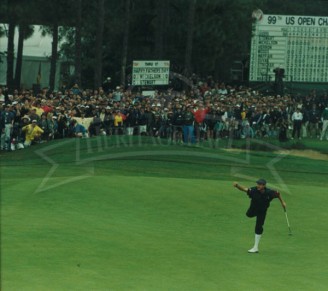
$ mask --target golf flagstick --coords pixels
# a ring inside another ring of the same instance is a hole
[[[293,235],[292,234],[289,221],[288,218],[286,207],[284,207],[285,216],[286,218],[287,224],[289,231],[289,235]]]

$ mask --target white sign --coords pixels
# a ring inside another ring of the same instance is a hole
[[[142,91],[142,96],[147,97],[149,97],[154,98],[156,94],[156,91]]]
[[[170,61],[133,61],[132,85],[139,86],[168,85],[169,81],[170,65]]]
[[[250,74],[249,81],[263,81],[274,80],[275,75],[273,70],[278,67],[285,69],[286,80],[298,82],[328,82],[328,17],[296,16],[268,15],[264,15],[256,21],[253,34],[251,48]]]

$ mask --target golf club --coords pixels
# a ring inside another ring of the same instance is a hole
[[[284,210],[286,218],[287,224],[289,231],[289,235],[293,235],[292,234],[289,221],[288,218],[286,207],[284,207]]]

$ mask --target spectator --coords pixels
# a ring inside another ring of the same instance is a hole
[[[293,128],[292,139],[294,139],[296,135],[298,139],[301,139],[300,133],[302,124],[303,116],[303,115],[300,111],[300,110],[299,106],[293,114],[292,117],[293,124]]]
[[[319,136],[319,128],[320,114],[317,109],[316,106],[316,104],[314,104],[313,103],[312,108],[308,113],[309,125],[308,132],[309,130],[309,137],[314,138],[318,138]]]
[[[216,123],[216,112],[213,107],[210,107],[207,112],[205,116],[204,122],[206,125],[206,136],[207,140],[209,140],[213,139],[214,135],[214,127]]]
[[[4,111],[1,112],[1,118],[0,116],[1,122],[0,120],[1,126],[1,150],[10,150],[11,134],[12,136],[13,125],[15,117],[15,113],[13,110],[11,105],[7,104],[5,107]]]
[[[113,113],[111,107],[107,106],[106,109],[104,119],[103,118],[104,129],[107,135],[111,135],[113,134],[114,118]]]
[[[188,105],[185,112],[184,113],[183,132],[183,137],[184,143],[188,143],[190,144],[195,142],[194,133],[194,119],[193,108],[190,106],[192,105]]]
[[[58,126],[57,123],[57,116],[53,116],[52,112],[47,114],[48,126],[49,134],[48,136],[48,140],[50,140],[54,139]]]
[[[43,107],[42,109],[40,101],[37,101],[35,104],[35,106],[32,106],[33,112],[38,115],[38,119],[37,119],[38,121],[44,112]]]
[[[77,121],[73,119],[71,125],[72,123],[72,128],[73,136],[76,137],[83,138],[81,137],[85,138],[88,137],[87,131],[85,127],[77,122]]]
[[[224,136],[225,124],[224,119],[225,119],[224,115],[225,113],[222,109],[218,107],[217,110],[216,118],[216,122],[214,126],[214,138],[216,139],[223,138]]]
[[[137,120],[138,128],[138,132],[140,135],[144,135],[147,134],[147,118],[145,114],[145,110],[144,108],[140,108],[140,113],[138,115]]]
[[[90,124],[89,129],[90,137],[95,136],[99,136],[101,132],[102,127],[102,123],[101,118],[96,115],[93,118],[92,122]]]
[[[122,91],[120,86],[118,86],[117,85],[116,90],[113,94],[113,100],[117,102],[120,102],[122,98],[122,95],[123,97]]]
[[[74,116],[74,118],[77,122],[77,123],[81,125],[87,130],[89,130],[89,128],[91,124],[92,123],[94,118],[92,117],[86,117],[86,116],[85,112],[81,112],[81,117],[78,117]]]
[[[65,114],[60,114],[56,117],[58,118],[57,121],[58,129],[55,135],[55,138],[63,138],[68,137],[68,125],[69,121]]]
[[[303,115],[302,137],[308,130],[308,137],[317,137],[321,128],[321,115],[327,105],[328,97],[326,93],[321,95],[316,92],[312,92],[303,97],[299,94],[295,96],[286,95],[280,96],[264,96],[259,93],[248,88],[228,86],[221,82],[217,82],[210,76],[203,82],[194,76],[194,86],[187,94],[185,91],[177,92],[170,89],[163,92],[157,92],[153,98],[144,97],[139,93],[126,92],[120,87],[114,92],[106,92],[101,88],[94,90],[87,89],[83,90],[74,85],[71,89],[67,89],[49,94],[45,89],[37,96],[33,96],[30,90],[14,91],[13,95],[8,96],[3,93],[6,102],[10,101],[14,106],[11,110],[14,114],[14,125],[9,135],[10,139],[22,136],[20,129],[30,121],[26,118],[27,114],[30,119],[39,121],[42,113],[46,113],[46,120],[54,126],[53,134],[57,138],[75,136],[70,121],[74,119],[93,135],[97,135],[104,128],[107,134],[111,134],[114,127],[114,112],[120,110],[122,114],[126,116],[124,123],[126,127],[126,134],[134,134],[139,127],[139,133],[169,138],[175,137],[175,141],[190,140],[188,132],[183,134],[181,128],[188,125],[185,121],[179,122],[177,113],[187,113],[192,112],[194,116],[194,129],[197,140],[226,137],[230,134],[232,138],[249,137],[253,136],[259,138],[263,136],[274,137],[279,134],[279,139],[286,140],[280,136],[289,135],[290,122],[293,117],[293,109],[300,105]],[[5,126],[2,116],[6,109],[2,108],[0,121],[3,140]],[[101,123],[98,131],[94,121],[95,116],[100,119]],[[297,126],[294,126],[294,136],[297,137]],[[193,110],[185,109],[189,104]],[[43,116],[40,125],[45,122]],[[119,128],[121,134],[124,128]],[[4,99],[0,97],[0,104]],[[4,141],[0,146],[4,148]],[[46,133],[42,137],[46,139]],[[323,138],[327,137],[325,132]]]
[[[25,132],[25,136],[24,147],[27,147],[31,145],[31,144],[40,140],[41,135],[44,131],[37,125],[37,120],[33,120],[31,124],[27,125],[22,128],[22,131]]]
[[[289,139],[287,137],[288,123],[287,119],[280,119],[279,122],[278,127],[279,125],[279,141],[281,142],[285,142]]]
[[[38,123],[40,119],[40,117],[37,113],[37,109],[35,108],[31,108],[29,112],[29,116],[31,120],[37,120]]]
[[[5,103],[5,95],[3,93],[2,88],[0,88],[0,106]]]
[[[127,135],[131,135],[130,136],[134,134],[137,123],[138,109],[137,111],[136,106],[134,106],[130,108],[126,111],[126,118],[125,122],[126,126]]]
[[[183,142],[182,137],[183,139],[182,129],[184,122],[184,114],[180,105],[178,105],[174,114],[173,117],[172,123],[173,127],[173,142],[182,144]]]
[[[159,130],[161,126],[161,117],[159,113],[157,112],[155,113],[154,114],[154,118],[150,126],[150,131],[151,135],[155,137],[159,137]]]
[[[167,114],[166,125],[166,132],[165,130],[166,135],[169,139],[169,141],[172,141],[173,139],[173,111],[169,111]]]
[[[321,142],[326,136],[327,141],[328,139],[328,105],[327,105],[322,114],[321,119],[323,123],[322,130],[320,138]]]
[[[123,124],[125,119],[125,115],[121,113],[121,111],[120,110],[116,110],[116,112],[114,114],[114,130],[115,134],[123,134]]]
[[[201,136],[201,132],[204,127],[204,125],[203,123],[205,119],[207,112],[208,114],[209,109],[205,109],[203,105],[201,104],[200,104],[198,109],[194,112],[195,120],[195,125],[196,141],[199,142],[200,142]]]
[[[50,130],[49,121],[46,114],[42,114],[41,117],[41,121],[40,119],[39,125],[40,127],[43,131],[41,138],[42,141],[47,141],[49,140]]]
[[[252,138],[254,138],[255,134],[254,136],[254,131],[248,122],[247,124],[246,122],[245,126],[242,131],[242,137],[247,139]]]
[[[81,93],[81,89],[80,91],[79,87],[77,83],[76,82],[72,88],[71,87],[71,92],[75,95],[80,95]]]
[[[30,124],[30,119],[28,115],[26,115],[22,117],[20,122],[19,124],[19,128],[17,137],[17,141],[18,143],[22,143],[23,144],[25,140],[25,132],[22,131],[22,128]]]

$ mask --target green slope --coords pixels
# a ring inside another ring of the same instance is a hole
[[[327,239],[326,224],[328,218],[326,207],[328,201],[325,183],[327,173],[327,162],[286,156],[278,156],[271,153],[227,153],[219,149],[161,145],[154,145],[150,139],[131,146],[104,146],[103,141],[72,141],[39,146],[1,158],[1,290],[277,290],[325,290],[328,283],[326,273],[328,259],[325,249]],[[246,218],[245,214],[249,201],[245,194],[232,188],[232,181],[237,180],[248,186],[253,185],[255,177],[264,177],[281,190],[287,203],[293,236],[289,236],[284,214],[278,201],[273,201],[269,211],[258,255],[247,254],[247,249],[253,245],[254,220]]]

